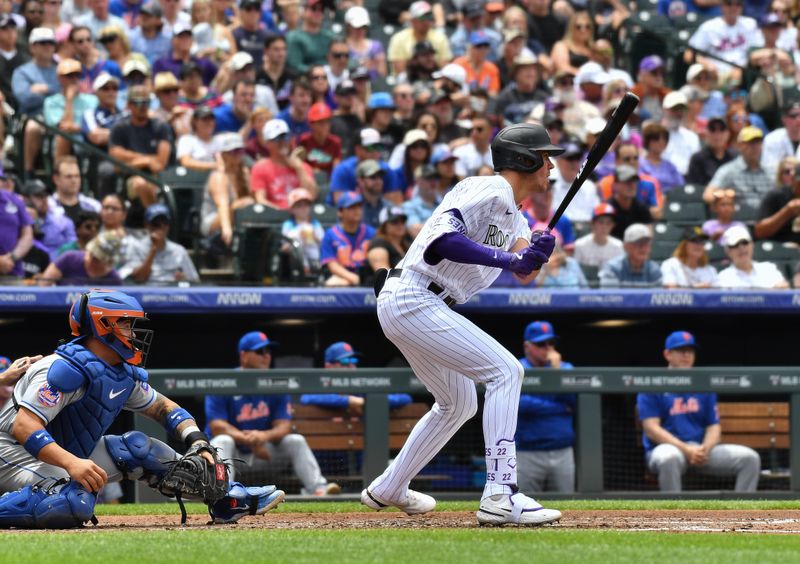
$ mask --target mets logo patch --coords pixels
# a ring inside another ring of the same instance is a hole
[[[49,384],[43,384],[38,391],[38,402],[42,405],[49,408],[55,407],[61,399],[61,393],[58,391],[50,387]]]

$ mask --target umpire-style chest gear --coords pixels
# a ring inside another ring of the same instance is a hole
[[[494,168],[496,172],[508,169],[529,173],[534,172],[541,168],[545,163],[540,152],[547,152],[552,156],[557,156],[564,152],[563,148],[552,144],[546,129],[540,125],[523,123],[506,127],[497,134],[491,144],[491,149]]]
[[[55,352],[60,358],[51,367],[47,376],[48,384],[61,393],[71,393],[85,387],[85,393],[82,398],[63,409],[46,427],[57,443],[75,456],[87,458],[115,419],[122,410],[138,381],[146,382],[148,377],[146,371],[126,363],[111,366],[104,362],[79,343],[73,342],[58,347]]]

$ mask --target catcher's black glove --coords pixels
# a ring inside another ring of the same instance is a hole
[[[172,463],[170,468],[162,478],[157,487],[162,494],[168,497],[174,497],[179,501],[182,517],[182,524],[186,523],[186,513],[182,501],[183,496],[201,498],[206,505],[211,506],[227,495],[229,488],[228,468],[218,455],[216,450],[205,442],[195,442],[180,459]],[[212,466],[203,455],[204,452],[209,453],[215,462]]]

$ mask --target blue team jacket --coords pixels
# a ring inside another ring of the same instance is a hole
[[[553,450],[573,446],[575,441],[575,434],[573,426],[573,417],[576,406],[576,396],[572,394],[521,394],[516,438],[517,450],[524,451]],[[535,368],[525,358],[520,358],[520,362],[527,369]],[[572,369],[573,365],[567,362],[562,362],[562,369]]]

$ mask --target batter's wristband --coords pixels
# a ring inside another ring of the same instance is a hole
[[[56,441],[51,436],[44,428],[31,434],[25,442],[24,447],[33,457],[38,459],[39,452],[47,445]]]
[[[174,435],[178,435],[177,428],[183,421],[190,420],[195,420],[188,411],[179,407],[168,414],[166,421],[166,430]]]
[[[186,436],[185,440],[185,444],[187,448],[193,446],[191,445],[198,441],[203,441],[209,444],[209,439],[207,435],[201,431],[195,431]]]

